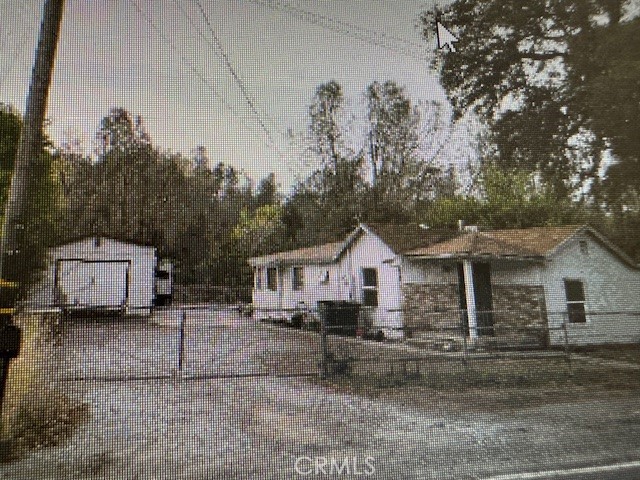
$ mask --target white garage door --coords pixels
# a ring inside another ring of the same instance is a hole
[[[129,263],[125,261],[98,261],[62,260],[58,262],[57,283],[63,304],[86,308],[109,307],[115,308],[125,304],[127,297],[127,280]]]

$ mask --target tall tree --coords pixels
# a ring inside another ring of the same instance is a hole
[[[428,119],[427,131],[423,132],[420,110],[409,98],[403,89],[394,82],[388,81],[384,83],[374,82],[367,88],[366,95],[368,111],[368,154],[371,170],[372,196],[376,205],[380,207],[380,202],[396,203],[395,209],[400,211],[415,208],[416,203],[432,196],[435,190],[435,181],[440,171],[432,163],[433,158],[428,158],[422,144],[425,143],[423,136],[433,136],[438,125],[439,112],[436,105],[429,105],[435,108],[432,117]]]
[[[332,80],[318,87],[309,111],[311,121],[310,128],[314,150],[323,163],[323,167],[328,168],[336,172],[339,164],[345,158],[341,120],[344,103],[342,88],[337,82]]]
[[[605,201],[608,207],[615,211],[630,209],[639,214],[637,199],[640,194],[640,119],[640,50],[637,45],[640,34],[640,18],[620,23],[620,2],[613,2],[609,23],[595,26],[589,36],[580,36],[569,40],[572,53],[568,82],[575,95],[574,106],[584,118],[589,120],[588,126],[601,142],[601,148],[607,149],[611,157],[611,163],[606,170],[606,177],[601,184],[596,181],[594,191],[597,197]]]
[[[503,166],[537,172],[561,197],[597,178],[606,144],[599,139],[602,134],[592,123],[598,112],[585,108],[585,95],[578,85],[590,79],[602,77],[603,72],[581,60],[580,46],[593,49],[599,37],[597,31],[615,29],[624,22],[625,0],[535,0],[531,1],[455,0],[445,15],[447,23],[461,39],[455,54],[446,55],[439,62],[441,81],[458,116],[473,109],[488,122],[492,131],[498,160]],[[425,13],[422,18],[426,37],[433,35],[433,17]]]
[[[369,136],[369,155],[372,171],[372,183],[375,185],[387,178],[394,177],[403,177],[411,167],[416,165],[419,146],[418,128],[420,119],[418,111],[395,82],[373,82],[367,89],[366,95],[368,106]]]

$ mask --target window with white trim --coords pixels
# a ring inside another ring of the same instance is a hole
[[[271,290],[272,291],[277,291],[278,286],[277,275],[277,268],[273,267],[269,267],[266,271],[267,281],[267,289]]]
[[[587,240],[580,240],[579,243],[580,252],[584,255],[588,255],[589,253],[588,243]]]
[[[583,282],[579,280],[564,279],[564,282],[567,305],[568,319],[569,323],[586,323],[585,299]]]
[[[259,267],[254,270],[255,282],[255,289],[258,290],[262,290],[263,286],[262,275],[263,277],[263,268]]]
[[[298,267],[293,267],[292,272],[292,290],[297,291],[304,289],[304,271],[302,266],[296,266]]]
[[[377,269],[373,268],[362,268],[362,300],[364,306],[378,307],[378,282]]]

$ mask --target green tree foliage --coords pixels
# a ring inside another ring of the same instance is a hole
[[[19,113],[10,105],[0,104],[0,201],[3,207],[6,204],[8,192],[19,140],[22,123]]]
[[[192,158],[160,151],[152,142],[140,118],[133,118],[126,110],[119,108],[111,111],[102,121],[98,133],[99,148],[97,158],[86,158],[68,149],[63,152],[58,174],[64,195],[64,239],[69,240],[80,237],[98,235],[155,246],[161,255],[175,260],[177,279],[180,283],[204,283],[231,284],[245,281],[246,255],[237,251],[232,234],[242,215],[249,215],[263,203],[269,204],[277,201],[277,189],[274,176],[263,179],[256,195],[234,168],[221,163],[213,164],[204,147],[196,147]]]
[[[637,89],[637,49],[632,48],[638,32],[636,22],[627,23],[622,14],[627,2],[623,0],[537,0],[531,1],[455,0],[445,15],[447,23],[461,39],[455,54],[444,56],[439,65],[442,82],[458,117],[471,109],[480,114],[490,126],[500,166],[536,172],[561,197],[585,185],[598,183],[598,175],[604,151],[610,147],[620,164],[629,162],[631,171],[638,160],[626,154],[633,150],[628,148],[630,124],[637,116],[637,101],[631,108],[626,105]],[[426,14],[422,17],[425,36],[432,35],[433,16]],[[619,112],[614,123],[610,123],[613,110]],[[621,87],[621,97],[617,94],[612,85]]]
[[[283,220],[283,208],[277,204],[269,204],[258,207],[253,213],[246,209],[241,212],[240,218],[238,223],[233,230],[231,236],[240,251],[248,257],[270,252],[276,250],[281,250],[286,244],[285,238],[286,232],[286,226]]]
[[[367,111],[365,135],[348,127],[342,119],[349,116],[345,110],[345,101],[339,84],[333,81],[318,87],[309,110],[311,149],[319,159],[320,167],[298,185],[287,203],[304,224],[299,241],[304,244],[334,239],[350,229],[359,221],[400,222],[412,220],[423,203],[432,199],[440,185],[451,181],[450,172],[439,172],[424,152],[424,139],[433,135],[441,126],[438,112],[424,121],[421,117],[421,109],[412,103],[402,88],[393,82],[373,82],[366,90],[364,97]],[[360,144],[359,148],[348,148],[346,138],[352,146]]]
[[[59,158],[45,134],[42,144],[38,161],[32,163],[29,177],[28,196],[24,204],[23,224],[16,234],[19,246],[19,260],[14,262],[19,270],[15,276],[25,290],[37,277],[45,265],[45,249],[58,241],[62,193],[58,179],[55,173]],[[8,105],[0,104],[0,199],[3,214],[7,200],[22,127],[22,119],[18,111]]]
[[[579,36],[569,41],[573,53],[569,83],[574,93],[576,107],[584,118],[589,119],[589,127],[602,142],[602,148],[608,148],[614,162],[606,171],[606,177],[601,184],[594,184],[596,196],[603,199],[612,210],[632,209],[640,192],[640,91],[640,50],[637,46],[640,35],[640,17],[627,22],[611,21],[607,24],[594,27],[589,36]]]
[[[478,196],[456,196],[439,198],[426,209],[423,221],[429,225],[439,227],[456,228],[458,220],[462,220],[467,224],[475,224],[488,228],[525,228],[535,226],[583,223],[590,220],[587,208],[567,200],[559,201],[548,187],[541,186],[533,174],[525,171],[509,170],[487,164],[481,171],[477,182],[479,189]]]

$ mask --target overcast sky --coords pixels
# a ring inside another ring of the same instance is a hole
[[[47,116],[51,122],[49,132],[58,144],[68,137],[77,137],[90,147],[101,118],[115,105],[142,116],[155,144],[187,155],[198,145],[206,146],[213,162],[230,163],[258,179],[273,170],[286,191],[297,175],[307,174],[301,167],[299,141],[291,141],[286,132],[293,132],[295,138],[306,130],[308,106],[318,85],[333,79],[342,85],[348,100],[356,111],[367,85],[374,81],[393,80],[404,86],[414,102],[434,100],[443,104],[446,113],[450,112],[443,90],[427,62],[437,53],[435,43],[422,39],[417,21],[427,2],[407,0],[222,0],[201,2],[212,26],[210,31],[195,1],[107,0],[103,1],[67,0]],[[31,72],[43,1],[0,0],[0,102],[10,103],[23,112]],[[452,131],[444,158],[464,162],[469,155],[466,125]],[[216,45],[215,33],[231,63],[259,114],[254,114]]]

